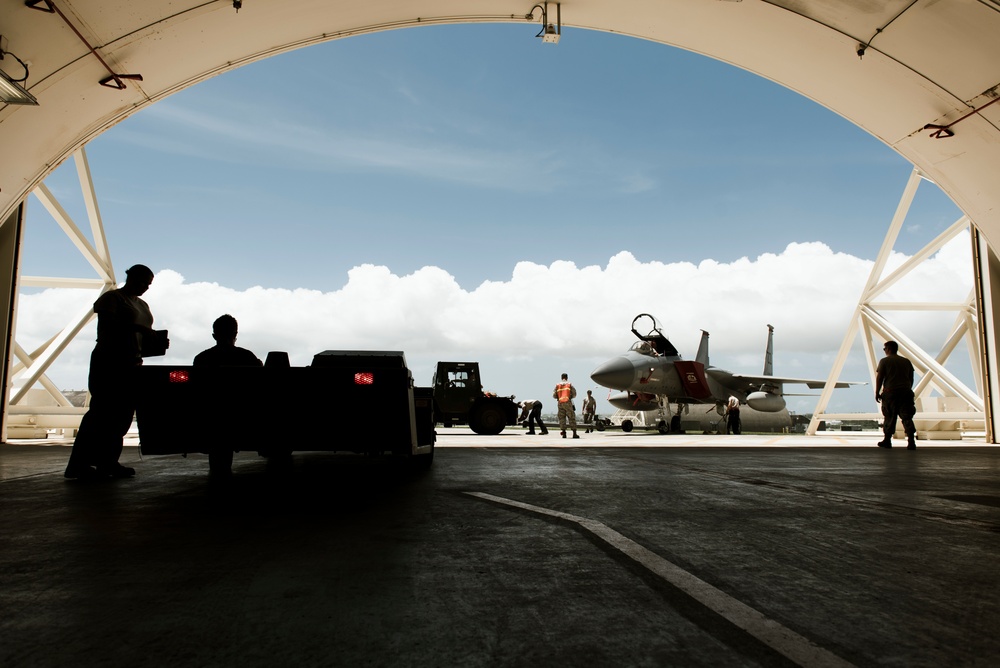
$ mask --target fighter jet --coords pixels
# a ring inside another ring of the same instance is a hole
[[[591,377],[599,385],[622,392],[609,397],[608,401],[617,408],[640,411],[657,410],[673,404],[679,408],[671,418],[669,431],[679,431],[681,409],[688,404],[715,404],[720,415],[724,414],[726,403],[735,396],[741,404],[763,413],[785,413],[785,396],[797,396],[784,393],[783,384],[803,384],[812,390],[825,387],[826,380],[777,377],[773,375],[773,327],[769,325],[763,372],[760,376],[734,373],[709,365],[709,333],[703,330],[695,361],[683,360],[677,350],[665,335],[656,319],[651,315],[644,313],[634,317],[631,330],[638,340],[627,352],[605,362],[592,372]],[[835,384],[839,388],[865,383],[841,381]],[[643,335],[637,327],[645,328],[648,322],[649,331]],[[664,422],[659,430],[667,432]]]

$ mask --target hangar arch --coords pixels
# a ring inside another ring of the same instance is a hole
[[[1000,83],[993,64],[1000,61],[1000,1],[988,0],[858,2],[854,0],[638,0],[625,6],[612,0],[568,0],[559,7],[563,27],[602,30],[667,44],[722,60],[784,85],[844,116],[907,158],[957,202],[987,243],[1000,243],[1000,191],[994,186],[1000,170],[1000,105],[996,105]],[[29,0],[8,5],[1,47],[31,70],[23,86],[39,105],[6,104],[0,108],[0,215],[8,247],[2,264],[9,287],[17,284],[16,230],[22,200],[58,165],[91,139],[138,110],[209,77],[285,51],[361,33],[434,24],[489,22],[525,23],[525,40],[535,35],[540,14],[528,3],[493,0],[386,0],[364,3],[342,1],[205,0]],[[984,354],[990,355],[996,338],[989,270],[997,264],[991,254],[984,256],[980,328]],[[6,290],[8,316],[14,302],[13,288]],[[983,368],[995,371],[996,361],[990,356]],[[2,69],[16,72],[7,59]],[[9,316],[6,341],[10,345]]]

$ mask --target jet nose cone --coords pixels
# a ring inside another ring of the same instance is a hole
[[[635,369],[631,361],[624,357],[618,357],[607,361],[592,372],[591,377],[594,382],[605,387],[618,390],[628,390],[633,383],[635,375]]]

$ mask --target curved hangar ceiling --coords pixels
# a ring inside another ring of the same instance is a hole
[[[717,58],[778,82],[843,115],[908,158],[955,200],[997,248],[1000,244],[1000,104],[996,104],[1000,76],[1000,0],[631,0],[565,0],[559,8],[563,27],[603,30],[657,41]],[[542,10],[533,10],[533,27],[526,19],[533,2],[503,0],[147,0],[2,0],[1,45],[7,53],[0,66],[12,78],[22,77],[21,60],[30,70],[24,85],[38,106],[7,104],[0,109],[0,220],[5,220],[17,205],[52,169],[83,144],[137,110],[197,82],[247,63],[311,44],[367,32],[442,23],[525,22],[525,40],[534,38]],[[278,82],[269,82],[262,94],[285,94]],[[555,22],[556,2],[549,2],[549,22]],[[774,118],[772,131],[781,132],[782,118]]]

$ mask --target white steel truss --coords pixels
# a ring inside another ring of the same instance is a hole
[[[919,400],[930,398],[935,390],[943,397],[958,397],[964,410],[918,411],[914,420],[950,420],[958,422],[972,421],[978,424],[985,419],[985,403],[983,397],[983,366],[981,362],[975,290],[963,302],[880,302],[876,299],[957,236],[967,232],[973,237],[975,231],[967,216],[963,216],[921,250],[883,279],[883,274],[921,180],[926,178],[916,167],[911,174],[838,353],[807,430],[808,435],[816,434],[821,420],[840,419],[880,419],[881,413],[825,413],[830,398],[857,337],[860,331],[873,388],[878,359],[873,341],[895,340],[899,345],[899,353],[910,359],[920,377],[914,388],[915,397]],[[956,318],[938,354],[930,355],[883,315],[887,311],[956,312]],[[966,344],[977,388],[973,391],[943,366],[964,340]]]
[[[10,363],[12,385],[7,409],[11,426],[29,425],[55,428],[76,427],[86,409],[75,407],[45,374],[52,364],[74,338],[95,316],[92,305],[94,300],[105,291],[115,288],[117,283],[85,149],[81,147],[73,156],[93,239],[93,245],[43,182],[32,192],[95,271],[97,278],[69,278],[38,276],[22,276],[19,281],[20,287],[61,288],[81,288],[93,290],[93,298],[81,304],[66,325],[35,350],[28,352],[14,341]],[[45,399],[38,405],[37,397],[29,403],[24,400],[37,384],[44,392]]]

